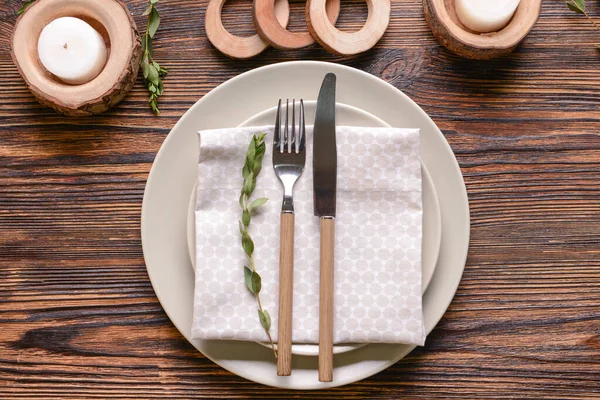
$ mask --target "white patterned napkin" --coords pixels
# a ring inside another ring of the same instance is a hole
[[[337,127],[338,166],[335,252],[334,343],[383,342],[423,345],[425,338],[422,311],[421,276],[422,204],[419,130],[415,129]],[[263,341],[267,339],[258,317],[256,300],[244,284],[245,255],[242,249],[238,224],[241,213],[238,201],[242,183],[241,171],[250,139],[257,132],[267,133],[265,162],[252,198],[267,197],[268,201],[252,219],[250,233],[255,243],[256,269],[262,277],[261,301],[271,315],[273,340],[277,341],[279,245],[279,222],[283,189],[273,170],[271,162],[272,127],[250,127],[201,131],[196,212],[196,273],[192,338]],[[313,215],[312,167],[312,127],[307,127],[307,160],[305,169],[294,190],[295,216],[295,243],[293,311],[293,343],[318,343],[319,293],[319,219]]]

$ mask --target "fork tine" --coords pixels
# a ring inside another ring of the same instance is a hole
[[[298,152],[303,152],[305,149],[305,115],[303,101],[304,100],[300,99],[300,103],[299,124],[299,134],[300,136]]]
[[[281,143],[280,126],[281,100],[282,99],[279,99],[278,104],[275,124],[274,131],[273,148],[273,152],[277,151],[281,152],[281,147],[280,145]]]
[[[284,133],[283,146],[284,146],[282,151],[285,152],[289,152],[288,148],[289,140],[288,120],[289,108],[289,99],[286,99],[285,120]]]
[[[295,113],[295,99],[293,99],[292,106],[292,113],[291,130],[291,134],[290,147],[289,152],[292,153],[296,153],[296,134]]]

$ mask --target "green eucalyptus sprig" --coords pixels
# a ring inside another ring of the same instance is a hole
[[[143,53],[141,61],[141,66],[144,79],[150,95],[148,103],[156,115],[160,114],[158,107],[158,98],[164,93],[164,85],[162,79],[168,73],[167,69],[163,68],[153,59],[152,52],[152,40],[156,33],[160,24],[160,17],[156,7],[159,0],[149,0],[149,5],[142,15],[147,16],[148,20],[147,28],[142,41]]]
[[[20,15],[24,13],[30,5],[31,5],[37,0],[23,0],[23,4],[21,8],[17,11],[17,14]]]
[[[262,281],[261,277],[257,271],[254,256],[254,243],[249,233],[249,228],[253,212],[269,200],[265,198],[257,198],[251,202],[251,196],[256,186],[257,178],[261,170],[266,147],[264,140],[265,134],[262,133],[254,135],[248,147],[244,164],[242,171],[243,183],[239,199],[239,203],[242,210],[241,220],[239,222],[239,226],[242,246],[250,266],[244,266],[244,277],[246,286],[250,292],[254,295],[257,300],[258,308],[258,315],[260,323],[267,335],[276,358],[277,354],[270,332],[271,324],[271,319],[267,310],[263,308],[260,297],[260,293],[262,286]]]
[[[586,11],[586,7],[585,0],[568,0],[566,3],[567,7],[571,10],[579,14],[581,14],[585,16],[593,25],[596,29],[600,31],[600,27],[590,16]],[[600,48],[600,45],[596,45],[596,46]]]

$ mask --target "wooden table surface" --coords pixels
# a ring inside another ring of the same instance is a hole
[[[281,398],[359,398],[382,399],[415,398],[600,398],[600,54],[595,47],[600,35],[583,17],[570,12],[560,0],[545,1],[540,21],[514,54],[494,61],[468,61],[453,55],[437,44],[425,23],[420,1],[394,0],[389,30],[375,49],[357,57],[333,57],[317,47],[288,53],[272,49],[249,61],[233,61],[216,52],[202,31],[206,1],[163,0],[159,4],[163,22],[155,41],[155,57],[169,69],[159,118],[151,114],[141,78],[123,102],[105,115],[79,119],[63,117],[37,104],[26,88],[9,56],[9,39],[20,0],[4,0],[0,8],[0,398]],[[173,326],[157,300],[145,269],[140,238],[140,210],[146,180],[155,155],[172,126],[194,102],[223,82],[243,72],[280,60],[329,60],[368,71],[403,90],[425,110],[440,127],[456,155],[467,185],[471,214],[471,243],[467,264],[458,292],[440,324],[429,336],[425,347],[372,378],[337,389],[309,393],[285,391],[254,384],[223,370],[194,349]],[[233,0],[224,8],[226,26],[238,34],[251,32],[250,1]],[[339,26],[357,30],[366,17],[365,3],[357,0],[343,5]],[[127,1],[139,26],[143,29],[145,0]],[[302,26],[302,3],[292,3],[292,26]],[[600,17],[600,3],[587,1],[590,15]]]

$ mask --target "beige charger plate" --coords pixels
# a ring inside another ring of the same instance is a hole
[[[315,98],[326,73],[333,72],[338,76],[337,100],[376,115],[391,126],[420,127],[422,159],[427,166],[438,196],[442,218],[442,237],[439,256],[433,278],[423,298],[424,328],[428,334],[442,317],[453,298],[463,273],[469,242],[469,209],[466,189],[456,158],[440,130],[422,109],[401,91],[371,74],[344,65],[309,61],[271,64],[242,74],[213,89],[186,112],[169,133],[157,155],[149,175],[142,205],[141,228],[142,245],[148,274],[159,301],[173,323],[187,340],[207,357],[222,367],[246,379],[271,386],[301,390],[330,388],[351,383],[371,376],[392,365],[412,351],[417,346],[396,344],[370,344],[334,357],[334,379],[328,383],[318,382],[317,357],[293,357],[293,374],[288,377],[279,377],[272,351],[254,342],[199,340],[191,338],[194,288],[194,276],[187,249],[186,230],[189,197],[197,177],[197,130],[235,126],[269,107],[279,98]]]
[[[437,195],[430,174],[423,163],[422,171],[423,227],[422,258],[422,294],[426,291],[434,272],[438,257],[441,239],[441,217]],[[340,126],[390,127],[385,122],[373,115],[357,108],[343,104],[337,103],[336,108],[336,123]],[[195,219],[196,185],[193,186],[188,207],[187,230],[187,238],[188,250],[192,267],[196,268],[195,245]],[[273,107],[258,114],[243,122],[240,127],[271,125],[275,119],[277,107]],[[293,344],[292,352],[299,355],[318,356],[318,345],[310,344]],[[334,346],[334,355],[357,349],[366,344],[340,344]],[[306,120],[310,122],[314,120],[316,108],[316,101],[305,101]],[[265,167],[270,165],[271,160],[265,160]],[[310,162],[310,156],[306,162]]]

